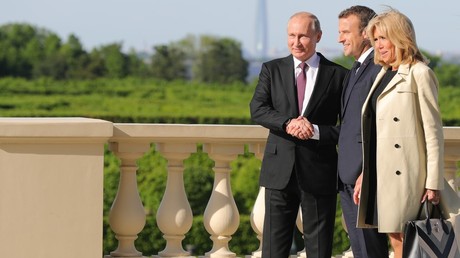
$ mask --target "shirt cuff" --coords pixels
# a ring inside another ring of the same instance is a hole
[[[315,124],[313,124],[314,130],[314,135],[310,138],[314,140],[319,140],[320,138],[319,126]]]

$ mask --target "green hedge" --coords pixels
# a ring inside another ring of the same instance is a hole
[[[255,87],[255,83],[249,84],[236,83],[227,85],[203,84],[181,81],[167,82],[150,79],[130,78],[118,80],[112,79],[100,79],[88,81],[56,81],[48,79],[43,79],[32,81],[16,78],[0,78],[0,114],[4,117],[67,117],[71,116],[97,118],[119,123],[175,123],[198,124],[251,124],[249,109],[249,103]],[[460,126],[460,87],[444,87],[440,89],[439,101],[444,124],[450,126]]]

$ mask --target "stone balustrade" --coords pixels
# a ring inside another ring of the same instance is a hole
[[[118,242],[118,247],[105,256],[106,258],[127,257],[145,257],[134,247],[135,240],[146,224],[145,210],[139,196],[136,177],[137,168],[136,161],[150,149],[151,144],[155,144],[157,149],[168,162],[168,175],[166,187],[160,206],[157,211],[157,226],[166,240],[166,246],[155,257],[191,257],[190,253],[183,249],[182,240],[191,228],[193,217],[190,205],[185,194],[183,178],[183,161],[196,151],[197,143],[203,144],[203,149],[215,163],[213,170],[215,174],[213,190],[203,217],[204,227],[211,237],[213,248],[200,256],[216,258],[237,256],[227,245],[239,226],[239,213],[234,201],[230,184],[230,164],[239,154],[243,154],[245,145],[249,146],[249,151],[254,153],[257,158],[262,159],[268,131],[260,126],[242,125],[116,124],[101,120],[79,118],[0,118],[0,244],[2,256],[10,258],[37,257],[55,258],[60,257],[102,257],[102,225],[103,153],[104,145],[108,143],[110,149],[120,160],[120,178],[118,192],[109,215],[109,222]],[[446,178],[452,187],[458,191],[457,166],[460,159],[460,127],[445,127],[445,156]],[[264,211],[263,188],[261,188],[251,215],[251,223],[255,236],[261,241]],[[262,257],[260,248],[245,257]],[[305,257],[305,253],[300,252],[297,257]]]
[[[168,161],[168,176],[166,188],[163,198],[156,214],[158,227],[166,240],[166,246],[164,250],[158,253],[157,257],[186,257],[191,255],[182,248],[182,241],[191,227],[193,216],[185,193],[183,181],[183,161],[196,151],[197,143],[203,144],[203,149],[215,163],[214,170],[215,174],[213,190],[204,214],[204,227],[211,236],[213,246],[211,250],[203,255],[207,257],[237,257],[229,248],[228,243],[239,226],[239,214],[232,193],[230,185],[230,164],[239,154],[243,154],[245,144],[249,145],[249,149],[258,157],[262,157],[265,141],[268,133],[266,129],[258,126],[212,125],[127,124],[114,124],[114,136],[110,140],[110,147],[122,162],[120,172],[120,189],[114,201],[110,216],[110,225],[119,242],[119,248],[105,257],[143,257],[134,247],[134,241],[141,230],[138,225],[144,226],[145,222],[144,211],[135,182],[135,159],[141,157],[149,148],[152,143],[156,144],[156,148]],[[139,214],[135,216],[128,210],[135,210]],[[260,209],[262,213],[254,216],[259,218],[264,212]],[[125,168],[131,163],[130,169]],[[125,199],[122,194],[130,197]],[[124,188],[125,183],[130,185]],[[131,227],[119,225],[132,225]]]
[[[254,153],[257,158],[262,159],[268,130],[257,126],[211,125],[125,124],[114,124],[114,135],[110,140],[112,146],[117,145],[136,146],[146,152],[151,143],[157,144],[157,149],[168,161],[168,181],[164,196],[157,214],[157,223],[167,242],[165,249],[155,257],[186,257],[191,255],[182,248],[181,242],[192,225],[192,213],[185,194],[182,177],[183,168],[182,163],[190,154],[196,150],[196,144],[200,143],[204,144],[204,150],[215,162],[215,178],[213,191],[204,215],[204,225],[213,242],[213,248],[202,256],[207,257],[235,257],[236,254],[229,250],[228,242],[237,229],[239,222],[239,214],[232,196],[230,185],[230,162],[235,159],[237,155],[243,153],[245,144],[249,145],[250,151]],[[446,140],[446,178],[451,186],[458,190],[458,182],[455,174],[457,170],[456,164],[460,159],[460,128],[445,128]],[[264,189],[261,188],[256,200],[251,217],[251,224],[255,235],[260,241],[262,238],[264,207]],[[124,246],[132,252],[125,256],[133,257],[141,257],[135,249],[132,241],[123,241],[119,240],[120,246]],[[117,235],[130,236],[129,239],[135,239],[140,230],[116,231],[111,219],[111,225]],[[131,224],[126,220],[133,219],[132,224],[137,225],[145,222],[145,218],[140,216],[133,218],[126,216],[123,223]],[[136,195],[134,202],[138,203],[138,211],[142,213],[142,205],[139,200],[136,187],[132,187],[132,195]],[[261,252],[260,248],[247,256],[252,258],[261,257]],[[298,257],[306,257],[305,252],[299,252]],[[117,197],[114,202],[114,206],[119,206]],[[119,257],[112,253],[110,257]],[[122,155],[116,154],[123,160]],[[120,185],[124,184],[121,180]]]

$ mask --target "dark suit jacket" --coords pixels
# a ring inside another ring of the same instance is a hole
[[[362,170],[362,156],[361,133],[361,112],[362,106],[368,95],[370,89],[377,75],[381,69],[381,66],[374,64],[374,52],[371,52],[361,65],[353,81],[349,81],[350,72],[344,81],[344,88],[342,96],[341,121],[338,149],[339,154],[338,163],[338,169],[339,181],[346,184],[354,185],[358,176]]]
[[[289,119],[298,117],[297,97],[294,74],[294,64],[292,55],[282,58],[273,60],[263,64],[253,98],[250,103],[251,117],[253,121],[269,129],[269,134],[261,168],[260,185],[268,188],[281,190],[286,187],[293,171],[296,171],[299,184],[303,190],[315,194],[336,194],[337,168],[337,157],[336,146],[338,138],[338,132],[332,128],[337,125],[340,109],[340,101],[343,80],[348,70],[328,60],[318,52],[320,59],[319,68],[313,92],[308,105],[303,115],[312,123],[319,125],[320,135],[320,140],[300,140],[285,133],[284,123]]]

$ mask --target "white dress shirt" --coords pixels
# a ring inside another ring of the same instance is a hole
[[[307,60],[304,62],[307,64],[306,73],[306,85],[304,99],[302,107],[302,115],[305,111],[306,107],[307,107],[314,88],[318,72],[320,57],[315,53]],[[295,69],[294,71],[295,79],[300,74],[301,70],[299,67],[300,61],[294,57],[294,65]],[[311,139],[319,140],[319,127],[313,123],[314,130],[314,134]]]

